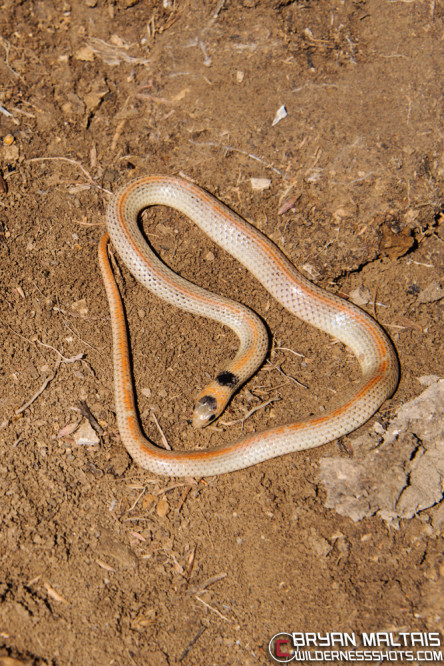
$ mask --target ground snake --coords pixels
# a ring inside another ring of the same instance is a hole
[[[171,476],[210,476],[238,470],[287,453],[317,447],[352,431],[369,419],[387,397],[392,396],[398,381],[398,361],[392,344],[382,329],[369,315],[350,303],[319,288],[302,276],[278,248],[259,231],[205,191],[190,182],[175,177],[147,176],[130,182],[111,199],[107,212],[107,224],[109,235],[122,260],[137,280],[158,296],[184,310],[219,321],[233,330],[240,340],[239,351],[197,398],[192,423],[199,428],[217,418],[234,392],[258,367],[266,355],[268,343],[266,330],[260,319],[246,307],[196,286],[175,274],[160,261],[147,244],[138,226],[139,213],[146,207],[159,204],[174,208],[189,217],[212,239],[250,270],[276,300],[294,315],[343,342],[357,357],[361,370],[361,379],[343,399],[340,405],[323,414],[249,435],[233,443],[206,450],[190,451],[169,451],[153,445],[141,432],[136,411],[127,332],[122,300],[107,255],[108,233],[102,238],[99,248],[99,259],[111,312],[116,412],[121,439],[132,458],[145,469],[157,474]]]

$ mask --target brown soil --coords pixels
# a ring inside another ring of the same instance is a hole
[[[151,475],[134,465],[118,440],[114,411],[109,313],[95,255],[108,196],[87,178],[80,164],[98,186],[113,190],[137,174],[186,174],[259,227],[321,286],[346,296],[361,286],[371,293],[367,308],[387,328],[398,350],[402,371],[399,390],[374,418],[385,424],[397,406],[422,392],[419,376],[438,374],[442,365],[439,310],[438,285],[444,234],[439,227],[444,171],[440,117],[443,45],[443,9],[433,0],[427,2],[230,0],[220,2],[132,0],[3,0],[0,15],[0,104],[10,115],[0,112],[2,171],[6,190],[0,197],[0,278],[4,291],[1,305],[0,468],[0,663],[8,656],[30,664],[267,664],[267,641],[278,631],[441,631],[444,566],[434,507],[390,530],[378,517],[355,523],[325,508],[325,490],[319,482],[319,458],[338,453],[338,444],[273,460],[243,471],[186,485]],[[303,356],[280,350],[272,356],[273,364],[309,387],[306,391],[266,364],[237,396],[222,420],[230,423],[271,398],[282,398],[245,420],[244,432],[288,421],[308,412],[317,413],[356,376],[355,363],[339,345],[286,314],[243,268],[174,212],[157,209],[145,219],[152,244],[171,267],[196,282],[248,304],[264,318],[279,345]],[[148,436],[160,440],[153,413],[172,447],[208,446],[240,436],[242,423],[195,433],[188,423],[194,395],[237,344],[233,336],[215,324],[186,315],[150,296],[122,269],[122,284],[129,318],[140,413]],[[84,400],[104,430],[99,446],[80,446],[64,427],[80,420],[79,401]],[[252,190],[251,178],[270,178],[269,189]],[[288,115],[272,127],[276,111],[284,104]],[[280,205],[292,201],[288,211],[278,215]]]

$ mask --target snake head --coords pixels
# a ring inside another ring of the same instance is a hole
[[[192,420],[193,427],[200,429],[204,428],[210,423],[214,421],[219,412],[216,397],[209,395],[204,395],[197,400],[194,408]]]

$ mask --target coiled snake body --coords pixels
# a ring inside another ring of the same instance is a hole
[[[240,339],[239,350],[235,357],[197,397],[192,424],[201,428],[219,416],[234,392],[257,368],[264,359],[268,347],[267,333],[260,319],[246,307],[192,284],[175,274],[159,260],[146,243],[138,226],[138,214],[146,207],[158,204],[172,207],[188,216],[211,238],[249,269],[277,301],[293,314],[344,343],[357,357],[361,370],[361,379],[350,394],[344,396],[341,404],[324,414],[249,435],[231,444],[195,451],[168,451],[153,445],[142,433],[137,418],[125,320],[122,302],[107,255],[108,233],[100,241],[99,259],[111,312],[116,412],[121,439],[132,458],[143,467],[157,474],[172,476],[211,476],[244,468],[287,453],[317,447],[352,431],[369,419],[396,387],[399,373],[397,358],[391,342],[376,321],[357,307],[321,289],[302,276],[279,249],[260,232],[205,191],[190,182],[175,177],[147,176],[130,182],[112,198],[107,211],[107,228],[113,244],[124,262],[137,280],[157,295],[176,306],[193,313],[214,319],[230,327]]]

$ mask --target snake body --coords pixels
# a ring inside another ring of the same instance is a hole
[[[266,330],[260,319],[246,307],[198,287],[174,273],[161,262],[146,243],[138,225],[138,214],[146,207],[159,204],[174,208],[189,217],[212,239],[250,270],[276,300],[297,317],[343,342],[357,357],[361,370],[361,379],[351,392],[345,394],[340,405],[323,414],[249,435],[233,443],[206,450],[188,451],[170,451],[155,446],[141,432],[136,411],[127,332],[123,305],[107,255],[108,233],[103,237],[99,246],[99,260],[111,312],[116,413],[121,440],[132,458],[144,468],[160,475],[175,476],[210,476],[238,470],[287,453],[317,447],[352,431],[368,420],[397,386],[399,373],[398,362],[392,343],[374,319],[354,305],[314,285],[302,275],[276,246],[259,231],[201,188],[180,178],[163,176],[148,176],[131,181],[112,197],[107,210],[107,226],[109,235],[121,258],[136,279],[159,297],[184,310],[216,320],[230,327],[238,336],[241,345],[235,357],[198,396],[193,417],[194,426],[201,427],[212,421],[221,413],[232,394],[257,368],[264,358],[268,344]]]

